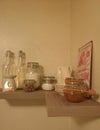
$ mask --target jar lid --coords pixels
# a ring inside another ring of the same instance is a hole
[[[43,79],[43,81],[56,81],[56,78],[53,76],[44,76]]]
[[[34,83],[35,85],[36,81],[32,79],[26,79],[25,78],[24,83]]]
[[[39,66],[39,63],[37,62],[27,62],[27,67],[32,67],[30,68],[37,67]]]

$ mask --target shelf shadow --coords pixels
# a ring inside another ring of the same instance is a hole
[[[31,100],[25,99],[27,100],[19,99],[21,100],[13,99],[6,99],[6,101],[7,101],[9,105],[14,107],[19,106],[19,107],[22,106],[26,106],[24,107],[31,106],[41,106],[45,105],[45,100],[43,99],[29,99]]]
[[[99,115],[98,117],[72,117],[77,124],[82,126],[83,125],[88,124],[88,123],[96,121],[96,120],[100,119]]]

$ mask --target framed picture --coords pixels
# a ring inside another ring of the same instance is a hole
[[[85,83],[87,84],[90,89],[91,87],[92,73],[92,57],[93,45],[93,41],[89,41],[88,43],[84,45],[80,48],[79,49],[78,65],[78,77],[84,79]]]

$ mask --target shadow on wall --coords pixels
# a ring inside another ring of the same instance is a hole
[[[45,100],[43,99],[33,99],[29,100],[27,99],[23,100],[22,98],[22,100],[12,99],[7,99],[8,104],[11,106],[16,107],[17,106],[18,107],[23,106],[27,107],[32,106],[36,107],[34,106],[44,106],[45,104]]]
[[[81,126],[89,123],[97,120],[100,119],[100,117],[74,117],[73,119],[76,123],[76,124]]]

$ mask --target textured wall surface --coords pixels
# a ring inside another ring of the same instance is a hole
[[[74,69],[77,69],[78,52],[78,48],[80,47],[91,40],[93,40],[93,59],[92,74],[92,86],[97,92],[100,96],[100,62],[99,58],[100,48],[100,35],[99,37],[100,31],[100,1],[98,0],[72,0],[72,4],[71,11],[72,15],[71,20],[71,63]],[[100,119],[96,118],[76,118],[78,119],[73,118],[71,124],[71,126],[72,130],[89,130],[100,129]],[[97,100],[100,101],[100,98]]]
[[[100,86],[99,88],[100,80],[99,81],[100,73],[100,62],[99,58],[100,38],[99,33],[100,35],[100,19],[99,15],[100,9],[99,4],[100,6],[100,1],[98,0],[54,0],[0,0],[0,73],[1,71],[1,66],[5,59],[4,57],[6,49],[10,49],[15,52],[16,58],[17,63],[17,59],[18,51],[21,49],[26,52],[27,57],[27,61],[37,61],[44,67],[46,75],[56,75],[56,70],[58,66],[68,65],[72,65],[73,69],[77,70],[78,54],[78,48],[86,43],[91,40],[93,40],[93,75],[92,86],[100,95]],[[19,101],[15,100],[5,101],[7,100],[0,100],[0,129],[3,130],[40,130],[38,129],[45,130],[81,130],[90,130],[99,129],[100,125],[100,119],[94,118],[81,118],[59,117],[47,117],[46,109],[44,101],[24,100]],[[1,72],[0,74],[0,81],[1,79]]]
[[[56,70],[58,66],[67,65],[69,65],[70,61],[70,50],[69,52],[70,44],[70,0],[0,0],[0,73],[1,71],[1,66],[5,59],[4,57],[6,49],[10,49],[15,52],[16,58],[16,63],[17,61],[18,51],[21,49],[26,52],[27,57],[27,61],[38,61],[44,68],[46,76],[47,75],[54,75],[56,74]],[[4,100],[0,100],[0,129],[3,130],[60,130],[64,130],[69,129],[69,124],[70,120],[66,117],[56,118],[48,118],[47,115],[45,105],[41,105],[41,103],[35,103],[38,105],[34,105],[34,101],[18,101],[12,100],[14,101],[7,102]]]

